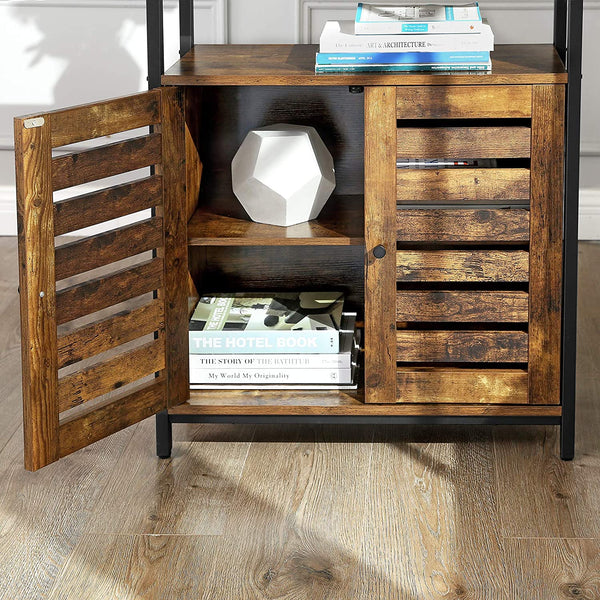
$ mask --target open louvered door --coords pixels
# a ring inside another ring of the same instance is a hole
[[[15,119],[22,345],[25,457],[25,467],[32,471],[188,398],[187,355],[187,272],[184,117],[180,93],[176,88],[165,88],[114,100]]]

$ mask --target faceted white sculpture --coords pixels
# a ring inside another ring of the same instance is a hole
[[[232,175],[233,191],[252,220],[256,222],[284,226],[300,223],[316,218],[335,188],[335,176],[333,159],[314,127],[285,124],[277,124],[250,131],[239,148],[232,162]]]

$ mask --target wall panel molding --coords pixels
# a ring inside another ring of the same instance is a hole
[[[356,8],[356,2],[345,0],[296,0],[296,12],[297,26],[296,43],[310,43],[313,33],[312,29],[313,13],[322,10],[331,10],[350,11],[351,15],[347,18],[351,18]],[[492,11],[552,11],[554,7],[554,0],[530,0],[526,2],[520,2],[516,0],[491,1],[481,0],[480,5],[483,12]],[[584,0],[584,10],[600,10],[600,0]]]

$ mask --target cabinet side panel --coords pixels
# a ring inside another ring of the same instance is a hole
[[[530,229],[529,384],[529,403],[534,404],[560,404],[561,321],[562,245],[563,161],[564,85],[540,85],[533,87],[532,112],[531,187]]]
[[[58,432],[59,418],[57,390],[58,382],[57,371],[58,358],[56,320],[53,205],[51,174],[51,145],[49,116],[45,114],[43,125],[26,129],[27,120],[15,119],[15,141],[19,256],[23,389],[25,467],[29,470],[36,470],[58,459]]]
[[[392,87],[366,87],[365,92],[365,291],[365,401],[369,403],[386,403],[395,402],[396,352],[395,344],[396,328],[396,271],[395,267],[396,171],[396,90]],[[384,246],[385,256],[376,259],[373,251],[377,246]]]
[[[165,328],[167,365],[168,405],[173,406],[187,401],[189,394],[188,333],[188,311],[187,300],[188,286],[186,190],[185,125],[181,90],[177,88],[165,88],[162,97],[162,123],[163,157],[162,172],[164,184],[163,215],[165,236],[164,247],[165,283],[164,287],[165,301]]]

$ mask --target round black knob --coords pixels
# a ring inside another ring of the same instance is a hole
[[[373,250],[373,254],[375,258],[379,259],[383,258],[386,254],[386,250],[384,246],[382,245],[377,245]]]

